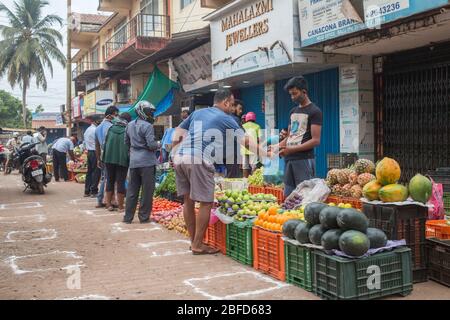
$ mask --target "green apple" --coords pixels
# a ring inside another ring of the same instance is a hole
[[[234,211],[238,211],[240,209],[239,205],[236,205],[236,204],[232,206],[232,208]]]

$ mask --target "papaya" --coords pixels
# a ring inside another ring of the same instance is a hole
[[[384,186],[392,184],[396,184],[399,180],[401,175],[401,171],[400,166],[396,160],[386,157],[377,164],[376,169],[376,177],[378,182]]]
[[[420,174],[418,174],[412,178],[408,186],[409,192],[413,200],[426,204],[430,198],[432,194],[432,183],[429,179],[424,176]]]
[[[377,180],[373,180],[365,185],[363,189],[363,195],[366,199],[371,201],[378,200],[379,200],[379,194],[378,196],[379,191],[382,187],[382,186]]]
[[[381,201],[386,202],[401,202],[405,201],[408,197],[409,193],[408,194],[408,190],[405,186],[398,184],[393,184],[385,186],[379,190],[379,197]]]

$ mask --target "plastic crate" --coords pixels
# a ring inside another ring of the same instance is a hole
[[[321,251],[317,250],[313,251],[314,285],[314,292],[321,298],[333,300],[370,300],[398,294],[404,296],[409,295],[413,289],[413,281],[411,269],[411,249],[404,247],[388,252],[381,253],[362,259],[349,259],[341,257],[328,255]],[[379,286],[372,280],[377,279],[374,272],[379,272]]]
[[[325,202],[327,203],[331,203],[338,204],[342,202],[342,198],[338,196],[332,195],[328,196],[328,197]]]
[[[261,194],[259,193],[265,194],[265,187],[261,187],[250,185],[249,185],[248,189],[249,193],[254,194]]]
[[[285,240],[285,258],[286,278],[286,282],[300,287],[308,291],[313,291],[313,260],[314,256],[311,248],[304,247],[295,245]]]
[[[429,238],[434,238],[444,240],[450,240],[450,225],[448,225],[446,220],[430,220],[426,222],[426,237]]]
[[[253,266],[253,253],[252,230],[252,225],[248,222],[244,223],[240,222],[234,222],[227,225],[226,246],[226,254],[233,259],[246,265]]]
[[[218,220],[215,224],[209,225],[204,239],[204,243],[212,247],[220,250],[222,254],[226,254],[226,238],[227,228],[225,224]]]
[[[447,193],[450,193],[450,174],[445,171],[429,171],[428,174],[432,179],[435,183],[439,183],[443,185],[443,191]]]
[[[285,265],[284,242],[280,233],[275,233],[255,227],[252,228],[253,237],[253,259],[254,257],[253,265],[255,269],[267,274],[281,281],[285,281]]]
[[[446,192],[448,193],[444,193],[443,197],[444,209],[447,215],[450,215],[450,192]]]
[[[427,239],[427,248],[429,265],[428,274],[430,279],[450,287],[450,240]]]
[[[273,187],[265,187],[265,194],[270,194],[276,196],[278,200],[278,203],[283,203],[285,199],[284,193],[284,189],[283,188]]]
[[[358,155],[355,153],[341,153],[337,154],[327,154],[327,164],[328,170],[335,169],[342,169],[352,165],[358,160]]]
[[[407,246],[412,250],[412,260],[414,283],[426,281],[426,271],[427,267],[426,256],[426,239],[425,234],[426,226],[426,222],[428,214],[428,208],[416,205],[399,206],[391,205],[378,205],[363,203],[363,211],[369,220],[369,226],[383,230],[386,234],[389,240],[400,240],[405,239]]]

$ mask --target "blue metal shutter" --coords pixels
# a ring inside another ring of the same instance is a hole
[[[262,127],[260,128],[265,128],[265,115],[262,111],[262,104],[265,98],[265,94],[264,85],[260,85],[251,87],[240,89],[240,98],[244,103],[244,113],[253,112],[257,115],[257,123]]]
[[[339,72],[337,68],[316,73],[305,75],[305,77],[308,81],[310,98],[323,112],[323,123],[321,145],[315,150],[316,156],[316,166],[317,176],[322,178],[326,177],[327,167],[326,155],[329,153],[339,153],[340,147],[339,112]],[[288,80],[281,80],[276,82],[276,107],[277,125],[279,129],[288,127],[290,110],[295,106],[292,102],[288,93],[284,92],[284,87]]]

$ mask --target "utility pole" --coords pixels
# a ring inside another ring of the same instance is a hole
[[[67,73],[66,86],[66,109],[68,113],[68,119],[67,136],[71,135],[72,122],[71,115],[72,117],[71,98],[72,93],[71,91],[72,87],[71,66],[72,68],[71,45],[71,39],[72,25],[71,21],[72,17],[71,0],[67,0],[67,60],[66,69]]]

